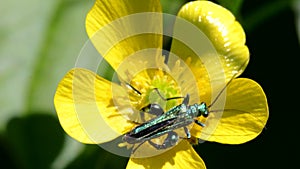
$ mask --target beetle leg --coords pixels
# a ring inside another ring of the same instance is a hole
[[[132,148],[131,154],[134,154],[137,149],[144,143],[146,142],[144,140],[143,142],[139,144],[135,147]]]
[[[191,137],[190,131],[189,131],[187,127],[184,127],[184,130],[187,136],[187,139],[190,139]]]
[[[157,116],[161,115],[165,112],[164,111],[159,104],[154,103],[152,104],[151,104],[149,113]]]
[[[153,103],[154,104],[149,104],[141,109],[140,114],[140,116],[144,123],[146,121],[145,117],[145,113],[148,113],[153,115],[158,116],[162,115],[164,112],[164,111],[159,104]]]
[[[171,147],[177,144],[179,138],[177,134],[178,133],[176,133],[172,131],[168,133],[167,137],[164,141],[163,144],[159,145],[161,144],[157,144],[153,142],[150,140],[148,140],[149,144],[151,145],[158,150],[162,149],[166,149]]]
[[[193,121],[197,124],[202,127],[206,127],[204,126],[206,125],[201,122],[197,120]]]
[[[206,141],[199,138],[197,138],[193,136],[192,135],[190,139],[187,139],[188,142],[193,145],[197,145],[205,142]]]

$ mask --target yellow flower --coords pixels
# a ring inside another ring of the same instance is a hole
[[[86,23],[87,32],[96,49],[114,69],[118,75],[121,85],[109,81],[90,70],[82,68],[75,68],[69,71],[59,84],[54,99],[55,106],[62,128],[73,138],[83,143],[90,144],[99,144],[108,142],[133,129],[142,119],[137,115],[139,111],[150,103],[158,102],[166,112],[172,107],[180,104],[182,99],[173,99],[165,102],[154,89],[157,88],[164,98],[170,98],[190,94],[190,104],[205,102],[210,106],[211,114],[206,118],[199,116],[198,120],[204,123],[205,127],[194,125],[190,126],[191,139],[183,139],[173,148],[163,153],[145,158],[130,157],[127,168],[206,168],[204,163],[189,143],[196,143],[195,138],[227,144],[239,144],[254,139],[263,129],[268,118],[268,107],[265,94],[260,86],[252,80],[244,78],[236,78],[245,69],[249,59],[249,52],[245,42],[245,35],[243,29],[230,12],[222,7],[208,1],[196,1],[185,4],[179,12],[175,22],[173,34],[163,32],[162,23],[162,17],[173,17],[161,14],[160,0],[117,0],[113,2],[106,0],[96,0],[95,4],[87,16]],[[164,33],[168,36],[173,36],[172,44],[168,61],[166,65],[162,56],[162,38]]]

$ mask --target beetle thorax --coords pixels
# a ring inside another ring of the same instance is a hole
[[[200,103],[202,104],[197,104],[198,116],[197,114],[198,117],[202,115],[203,117],[207,117],[209,113],[208,108],[205,102]]]

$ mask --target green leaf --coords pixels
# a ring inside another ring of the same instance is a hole
[[[118,77],[116,77],[118,76],[114,74],[116,73],[115,71],[107,61],[103,59],[99,64],[97,71],[97,74],[102,77],[110,81],[118,83],[119,81]]]
[[[42,47],[40,48],[32,76],[33,78],[29,86],[27,100],[28,111],[44,110],[45,111],[54,110],[53,104],[53,97],[58,83],[67,71],[74,67],[76,62],[77,57],[88,38],[85,29],[85,18],[87,13],[92,5],[91,1],[69,0],[67,1],[61,1],[50,21],[45,40]]]
[[[187,0],[160,0],[161,2],[163,13],[174,15],[176,16],[181,7],[187,2],[189,1]],[[164,17],[163,20],[163,31],[166,32],[172,32],[175,20],[174,19],[170,19],[170,17]],[[170,48],[172,38],[170,37],[164,36],[163,39],[163,47],[165,50],[169,50]]]
[[[0,97],[0,119],[1,129],[5,126],[7,120],[17,114],[24,110],[27,91],[29,84],[32,79],[31,76],[35,62],[38,56],[37,54],[44,40],[44,35],[48,25],[47,24],[54,12],[58,4],[58,0],[49,1],[27,0],[22,1],[12,0],[10,1],[1,1],[0,10],[0,62],[0,81],[6,83],[0,83],[0,92],[3,97]]]
[[[171,0],[160,0],[161,2],[163,12],[166,13],[176,15],[181,7],[187,2],[189,1],[187,0],[175,0],[177,1]]]
[[[0,79],[2,83],[0,83],[0,92],[2,97],[0,99],[0,129],[3,129],[8,119],[21,114],[21,112],[33,112],[30,110],[48,112],[54,112],[53,98],[57,84],[67,71],[75,65],[76,59],[83,45],[88,38],[85,31],[85,16],[93,4],[92,0],[87,1],[75,0],[49,0],[45,1],[33,0],[24,0],[22,1],[14,0],[8,1],[1,1],[0,10]]]
[[[45,169],[50,168],[52,163],[60,152],[63,146],[65,137],[64,132],[60,126],[56,118],[50,115],[42,114],[33,114],[27,117],[19,118],[15,118],[8,122],[6,131],[6,135],[9,145],[20,168],[29,169]]]

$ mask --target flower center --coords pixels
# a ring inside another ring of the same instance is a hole
[[[149,68],[151,69],[146,69],[136,74],[130,81],[130,85],[136,89],[139,93],[133,90],[129,91],[129,96],[132,106],[140,111],[144,107],[150,104],[155,103],[159,104],[165,111],[177,105],[181,102],[181,99],[172,99],[167,101],[164,99],[182,96],[181,91],[177,83],[172,76],[168,73],[160,69],[156,68]]]

